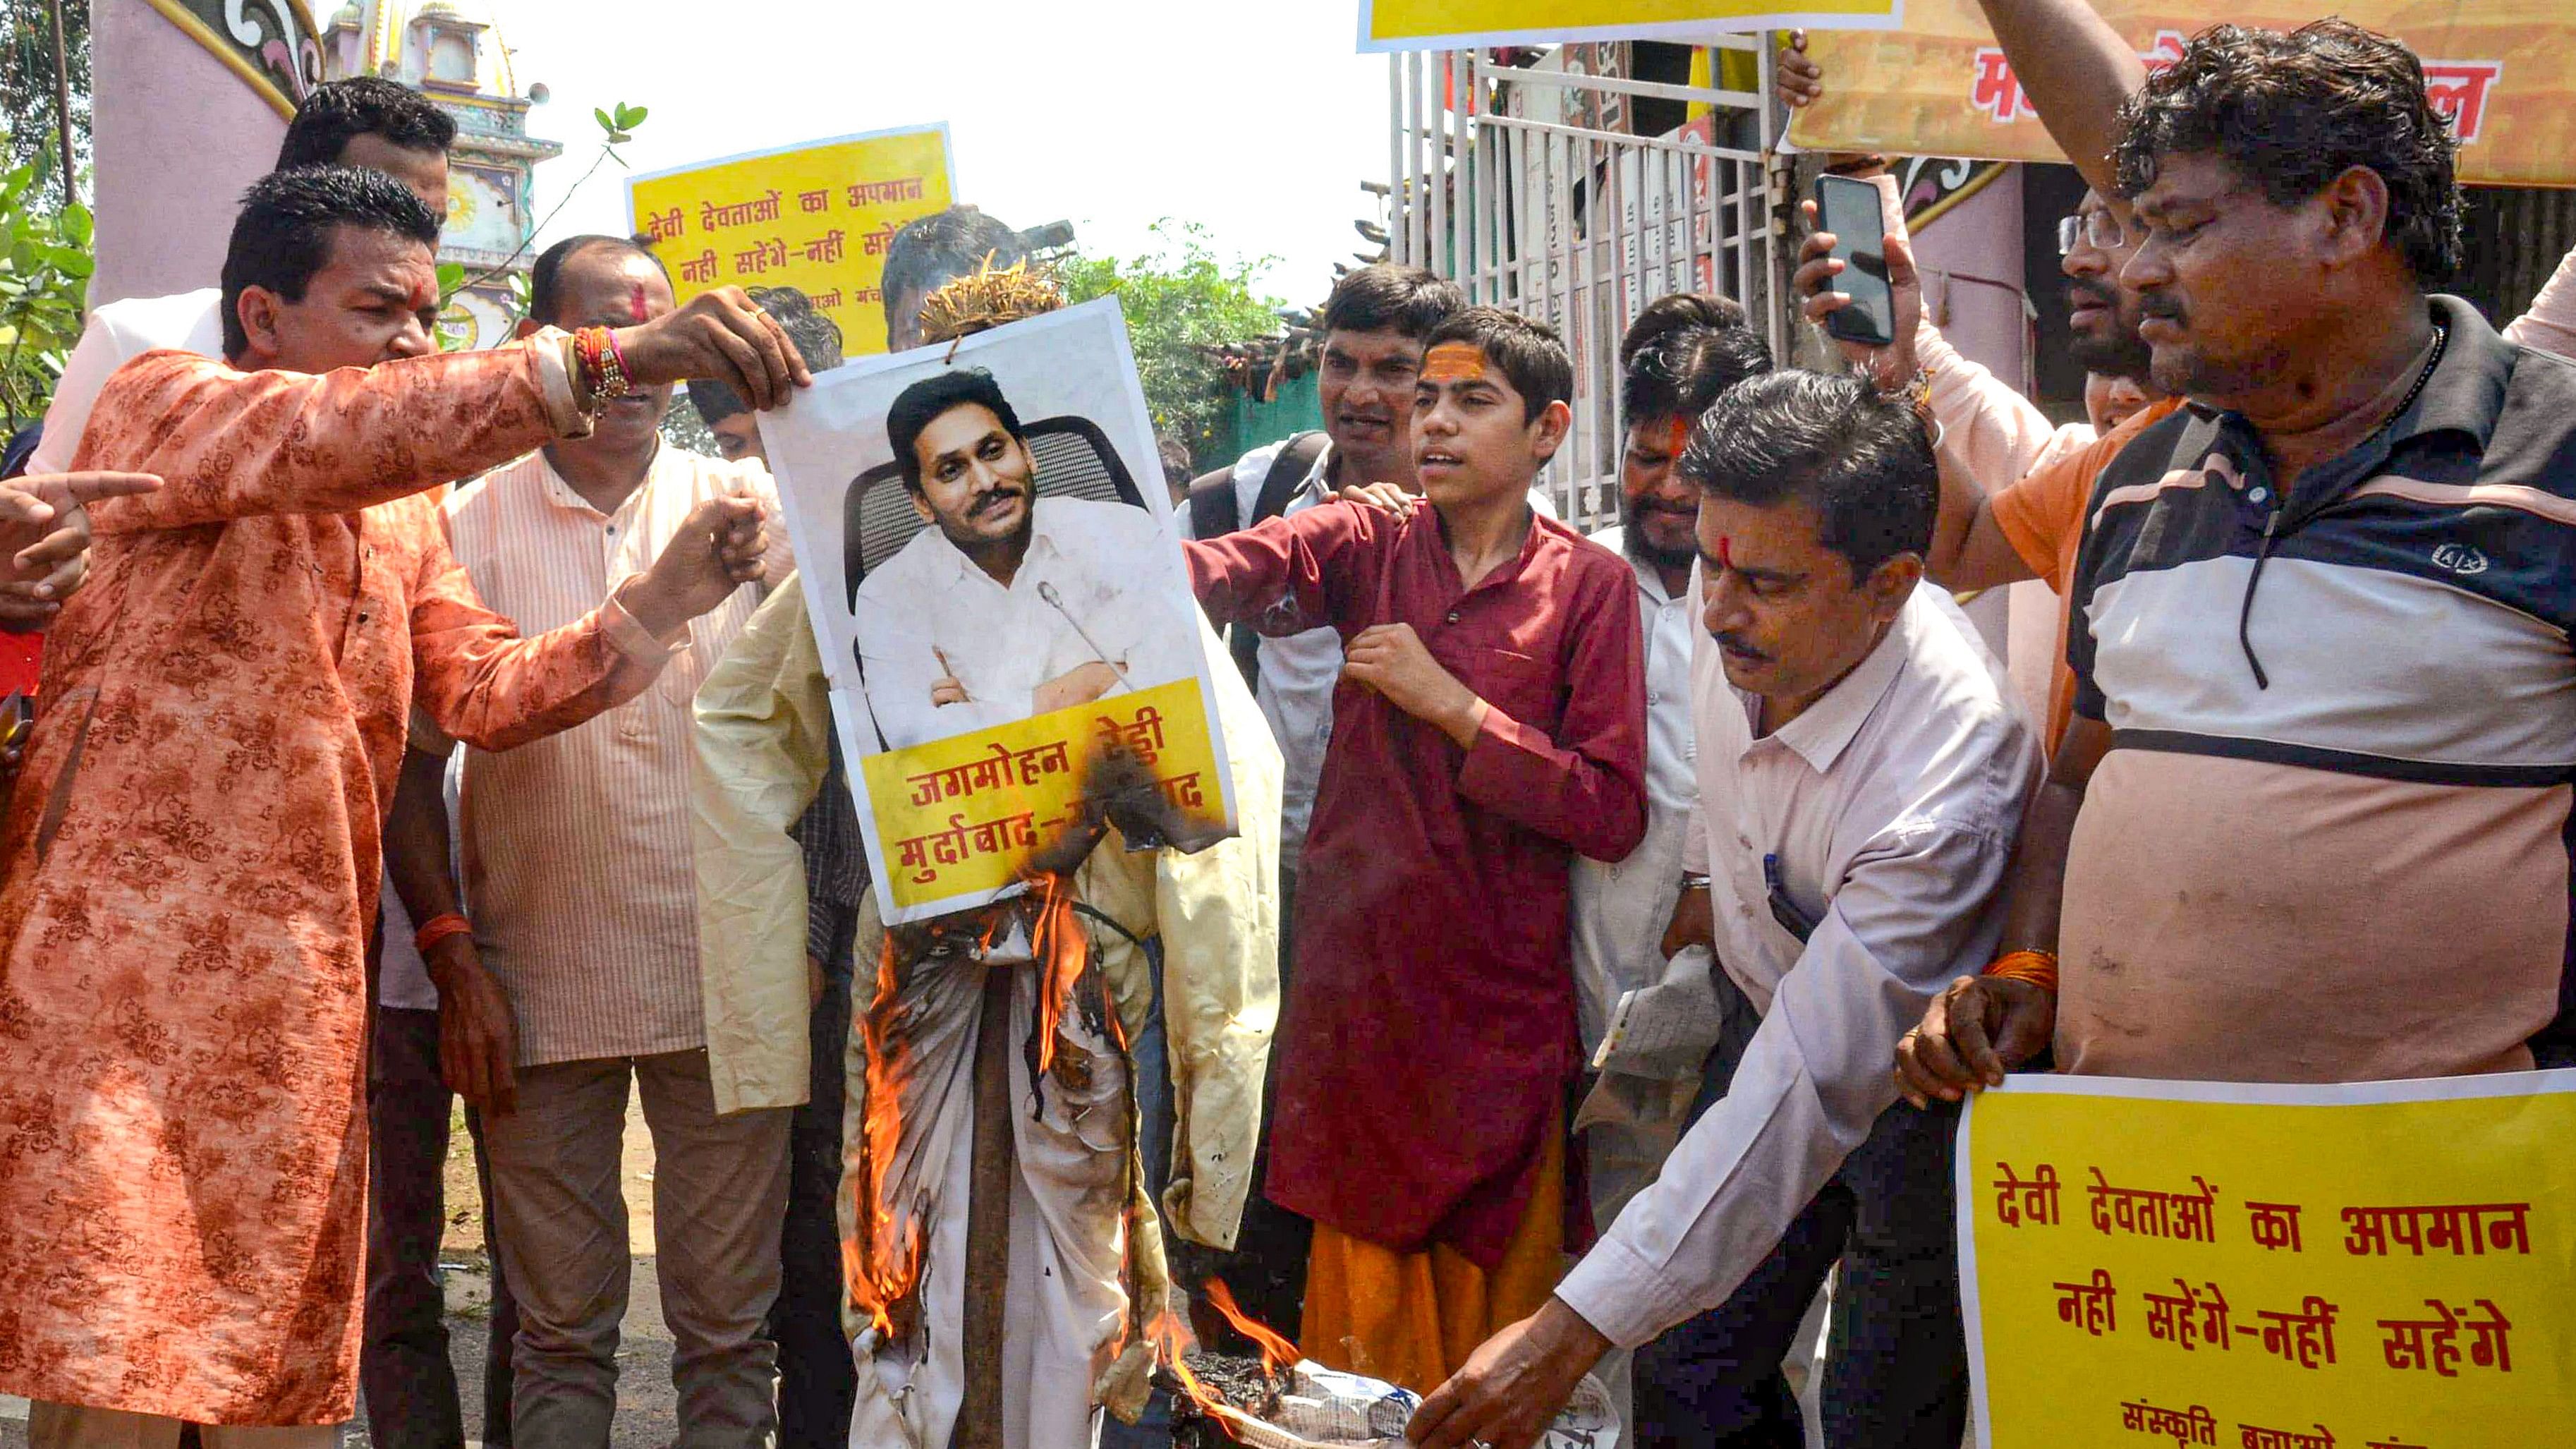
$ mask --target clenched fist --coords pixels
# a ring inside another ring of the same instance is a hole
[[[667,316],[617,330],[615,335],[628,375],[636,384],[649,386],[701,378],[724,382],[756,410],[785,404],[793,388],[811,385],[811,373],[786,333],[739,288],[727,286],[700,295]]]

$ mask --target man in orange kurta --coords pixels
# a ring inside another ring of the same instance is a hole
[[[224,1426],[328,1426],[352,1417],[363,1248],[365,945],[380,876],[380,831],[415,702],[450,735],[499,750],[569,727],[645,690],[689,618],[717,605],[760,567],[761,513],[750,500],[712,499],[656,563],[582,620],[528,640],[482,604],[448,548],[425,489],[490,469],[558,437],[578,435],[618,378],[552,333],[487,353],[432,355],[437,221],[399,182],[343,167],[267,177],[248,196],[224,272],[228,363],[169,351],[141,356],[110,380],[79,447],[79,467],[158,474],[160,491],[94,504],[91,578],[58,618],[44,665],[46,702],[0,836],[0,1387],[35,1399],[34,1445],[170,1444],[181,1420]],[[635,383],[714,375],[771,404],[803,373],[790,345],[736,292],[614,334]],[[328,1444],[335,1430],[208,1429],[208,1446]]]

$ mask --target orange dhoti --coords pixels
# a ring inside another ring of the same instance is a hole
[[[1314,1224],[1299,1348],[1306,1357],[1327,1367],[1366,1375],[1427,1395],[1464,1363],[1468,1355],[1494,1333],[1540,1309],[1564,1273],[1565,1148],[1561,1117],[1550,1119],[1528,1205],[1499,1262],[1490,1271],[1446,1244],[1434,1243],[1419,1251],[1399,1252],[1319,1222]]]

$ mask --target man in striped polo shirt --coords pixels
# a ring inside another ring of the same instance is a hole
[[[1990,1085],[2054,1038],[2059,1068],[2081,1074],[2293,1082],[2357,1081],[2517,1070],[2564,1055],[2576,745],[2576,366],[2504,340],[2465,302],[2425,290],[2458,264],[2460,206],[2449,126],[2429,105],[2419,62],[2397,43],[2335,20],[2287,34],[2217,27],[2130,99],[2113,159],[2148,234],[2123,279],[2141,293],[2157,382],[2191,404],[2143,431],[2102,470],[2072,592],[2076,717],[2025,832],[1998,975],[1955,983],[1899,1050],[1899,1078],[1917,1102]],[[2108,36],[2078,0],[1993,8],[2053,12],[2079,35]]]

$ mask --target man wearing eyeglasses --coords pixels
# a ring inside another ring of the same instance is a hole
[[[2069,307],[2069,352],[2087,368],[2087,422],[2056,426],[2028,399],[1953,348],[1923,314],[1920,282],[1902,220],[1891,220],[1886,257],[1897,310],[1896,344],[1881,348],[1845,343],[1846,352],[1891,389],[1922,381],[1938,431],[1943,496],[1926,574],[1953,590],[1987,589],[2037,577],[2060,597],[2057,656],[2063,657],[2066,587],[2089,510],[2091,469],[2056,467],[2117,430],[2144,427],[2178,406],[2147,382],[2147,350],[2138,337],[2138,299],[2118,279],[2138,240],[2125,206],[2088,189],[2076,213],[2060,220],[2059,243]],[[1820,320],[1849,301],[1829,286],[1843,264],[1830,258],[1835,236],[1818,231],[1806,241],[1795,283],[1810,318]],[[2073,678],[2061,661],[2053,673],[2044,741],[2052,749],[2072,711]],[[1790,61],[1813,68],[1798,51],[1782,51],[1784,76]],[[1886,215],[1900,217],[1891,189]]]
[[[2087,368],[2087,422],[2057,426],[2022,394],[1954,350],[1923,314],[1920,283],[1901,219],[1892,223],[1887,256],[1897,312],[1896,345],[1881,348],[1845,343],[1845,352],[1891,387],[1921,378],[1940,436],[1942,504],[1925,573],[1948,588],[1965,593],[2039,578],[2060,598],[2058,628],[2044,745],[2053,754],[2072,714],[2075,676],[2065,662],[2068,584],[2088,519],[2094,479],[2119,448],[2093,446],[2115,435],[2122,442],[2181,406],[2149,381],[2138,296],[2120,277],[2143,237],[2126,203],[2088,187],[2075,213],[2058,221],[2058,242],[2069,307],[2069,352]],[[2502,329],[2507,341],[2576,356],[2576,252],[2572,252],[2526,315]],[[1814,321],[1849,303],[1828,285],[1844,264],[1832,260],[1833,234],[1817,232],[1804,246],[1794,284]],[[1793,110],[1823,95],[1823,69],[1803,53],[1804,32],[1795,32],[1775,65],[1775,92]],[[1891,193],[1884,212],[1898,218],[1902,210]]]

